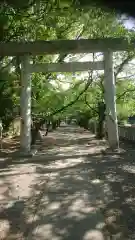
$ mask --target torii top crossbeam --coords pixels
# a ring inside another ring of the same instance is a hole
[[[135,46],[135,40],[134,40],[129,43],[128,40],[119,38],[106,38],[104,39],[90,39],[70,40],[63,40],[43,41],[23,42],[9,42],[5,43],[1,42],[0,45],[0,56],[12,56],[28,54],[35,55],[51,54],[70,53],[74,54],[81,53],[100,52],[104,52],[108,49],[112,51],[112,52],[121,51],[132,50]]]

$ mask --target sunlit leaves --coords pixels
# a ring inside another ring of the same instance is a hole
[[[81,10],[73,8],[68,1],[56,1],[52,0],[50,1],[40,1],[40,3],[36,2],[35,4],[24,10],[18,11],[12,8],[1,8],[0,21],[0,37],[2,41],[17,40],[32,40],[30,41],[39,40],[66,39],[97,38],[114,37],[112,38],[121,37],[132,38],[135,34],[132,32],[127,30],[117,19],[115,13],[106,13],[99,8],[93,8]],[[39,115],[42,113],[46,116],[65,105],[74,100],[85,87],[87,82],[87,76],[83,75],[83,77],[80,73],[68,74],[66,73],[61,75],[57,73],[45,74],[38,73],[32,75],[32,114]],[[62,114],[70,114],[74,112],[89,111],[93,112],[92,108],[97,110],[98,102],[104,98],[102,86],[103,76],[99,72],[97,77],[93,76],[93,84],[88,88],[87,93],[82,95],[76,103],[63,111]],[[125,93],[117,102],[119,115],[121,111],[126,111],[121,109],[129,109],[131,114],[134,108],[134,93],[130,91],[130,93]],[[34,62],[58,62],[58,56],[45,56],[32,57]],[[123,53],[123,55],[115,54],[117,61],[115,61],[115,69],[117,72],[120,63],[124,60],[128,53]],[[126,89],[130,90],[133,86],[129,83],[126,85],[120,85],[116,88],[118,97]],[[16,93],[12,93],[12,98],[14,99],[14,103],[17,103],[19,96],[19,91],[16,89]],[[70,55],[69,61],[78,61],[83,55],[76,56]],[[64,55],[59,58],[63,62],[68,55]],[[85,103],[85,97],[86,95],[89,106]]]

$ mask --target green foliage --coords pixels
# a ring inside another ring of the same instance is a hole
[[[39,40],[66,39],[94,38],[117,37],[124,37],[130,40],[130,39],[134,37],[134,32],[129,31],[124,27],[122,23],[118,21],[114,12],[110,13],[106,13],[99,8],[92,7],[89,9],[82,10],[73,8],[69,1],[29,1],[25,0],[21,5],[21,2],[16,0],[10,1],[7,0],[5,4],[0,6],[0,41]],[[65,116],[75,116],[81,124],[87,126],[90,119],[98,120],[99,116],[99,103],[104,102],[104,93],[103,82],[104,78],[103,74],[98,73],[98,77],[92,74],[92,83],[87,86],[89,79],[88,75],[85,72],[82,77],[80,73],[68,74],[49,73],[49,74],[34,73],[32,76],[32,116],[37,120],[53,118],[54,121]],[[0,115],[6,127],[14,115],[18,115],[19,111],[20,83],[20,67],[17,61],[10,66],[15,65],[15,71],[0,71]],[[134,102],[134,86],[133,82],[126,79],[125,81],[119,81],[118,76],[123,70],[125,65],[130,59],[134,57],[134,53],[128,52],[126,53],[118,53],[114,54],[116,59],[114,59],[115,63],[117,86],[117,106],[119,119],[125,119],[130,115],[134,114],[135,109]],[[60,54],[62,55],[36,56],[30,58],[34,63],[55,62],[72,61],[84,57],[84,54],[74,55]],[[12,60],[7,57],[1,59],[1,66],[8,63]]]
[[[117,84],[117,107],[118,117],[119,121],[127,121],[128,116],[131,116],[135,114],[135,85],[133,80],[126,80],[122,81],[119,81]]]
[[[4,128],[8,128],[8,127],[10,123],[14,117],[15,106],[16,98],[15,90],[14,85],[14,75],[10,74],[7,72],[0,72],[0,118],[2,121],[4,125]]]

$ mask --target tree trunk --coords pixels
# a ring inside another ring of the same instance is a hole
[[[36,142],[38,135],[38,131],[40,130],[33,128],[31,130],[31,145],[34,145]]]
[[[104,127],[103,129],[104,121],[103,120],[99,120],[97,128],[97,135],[96,135],[98,139],[103,139],[104,135]]]
[[[37,139],[40,139],[41,141],[42,138],[40,130],[41,126],[40,123],[33,123],[33,125],[31,127],[31,145],[34,145],[35,144]]]
[[[52,122],[52,130],[56,130],[57,126],[57,123],[54,119]]]
[[[50,122],[49,120],[46,124],[46,131],[45,136],[47,136],[49,131],[50,126]]]
[[[104,135],[104,128],[105,114],[106,106],[103,102],[99,102],[98,106],[98,110],[99,118],[98,116],[99,121],[98,119],[97,133],[96,137],[99,139],[103,139]]]

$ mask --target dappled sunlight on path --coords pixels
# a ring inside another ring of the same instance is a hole
[[[107,150],[107,145],[105,141],[97,141],[92,134],[79,128],[73,127],[62,127],[49,135],[56,139],[56,144],[49,147],[41,146],[39,152],[34,156],[30,158],[13,158],[8,160],[8,164],[0,168],[0,239],[7,240],[23,239],[34,240],[84,240],[135,239],[135,230],[133,224],[135,220],[135,170],[133,148],[129,149],[122,145],[123,151],[114,153]]]

